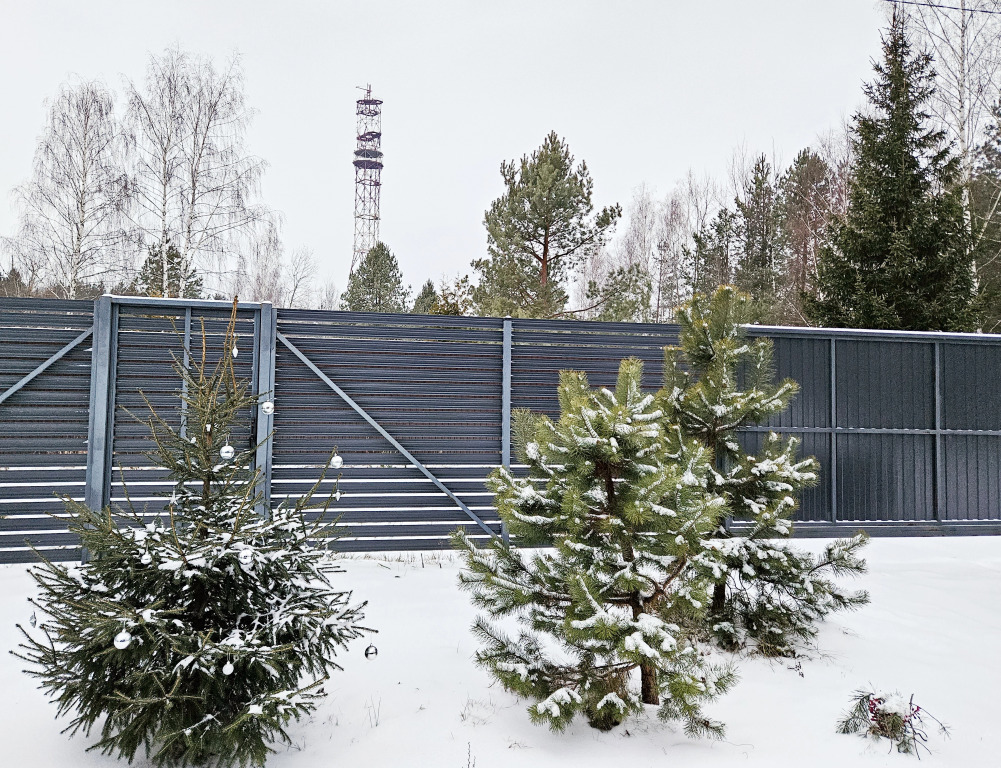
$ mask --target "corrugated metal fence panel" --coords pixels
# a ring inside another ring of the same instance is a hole
[[[278,330],[497,533],[501,528],[483,479],[501,462],[502,320],[494,319],[279,310]],[[475,537],[486,535],[470,518],[280,342],[277,349],[272,492],[272,503],[298,498],[318,480],[318,467],[325,465],[335,447],[345,463],[339,473],[332,472],[322,488],[329,492],[337,475],[341,497],[333,509],[347,530],[337,545],[342,550],[428,549],[448,547],[448,534],[459,526]]]
[[[825,338],[791,337],[778,337],[773,340],[775,373],[778,380],[790,378],[797,382],[799,390],[790,403],[788,409],[775,415],[766,425],[777,428],[788,427],[810,427],[823,428],[831,426],[830,383],[830,341]],[[752,337],[757,335],[752,331]]]
[[[644,387],[653,392],[663,385],[664,346],[677,344],[678,326],[668,325],[617,323],[596,323],[571,321],[515,320],[512,327],[513,347],[512,376],[512,408],[525,408],[555,417],[560,413],[556,391],[561,370],[576,370],[586,372],[591,387],[614,387],[620,362],[625,357],[637,357],[644,362]]]
[[[137,513],[162,516],[171,487],[170,480],[148,455],[155,449],[150,430],[151,407],[176,430],[181,426],[180,400],[182,381],[175,369],[175,363],[184,361],[185,311],[152,315],[148,309],[124,305],[119,308],[115,392],[116,401],[112,463],[111,501],[113,505],[131,505]],[[198,309],[191,311],[190,330],[190,350],[193,358],[201,360],[203,337],[207,364],[211,367],[220,359],[230,313],[229,309]],[[254,355],[254,312],[240,311],[237,324],[238,349],[244,351],[234,361],[237,377],[248,382],[252,378]],[[251,422],[254,414],[247,412],[234,433],[219,436],[221,446],[226,440],[240,451],[252,446]]]
[[[80,559],[78,542],[55,515],[64,514],[66,504],[58,497],[63,495],[82,501],[84,494],[88,424],[91,339],[87,338],[27,385],[0,404],[0,562],[21,562],[35,559],[28,542],[52,560]],[[92,326],[92,301],[43,301],[20,299],[0,299],[0,393],[5,392]]]
[[[943,427],[948,430],[964,430],[976,433],[961,435],[949,434],[944,437],[945,491],[943,520],[980,520],[1001,518],[1001,437],[982,432],[1001,430],[1001,345],[966,343],[942,343],[941,347],[942,407]]]
[[[755,328],[750,333],[773,338],[777,375],[797,379],[801,391],[769,427],[802,440],[802,453],[816,455],[822,465],[820,483],[805,493],[798,519],[819,524],[836,518],[847,523],[1001,520],[1001,341],[996,337]],[[500,526],[483,478],[501,461],[503,321],[499,319],[279,310],[278,330],[496,532]],[[340,500],[334,508],[350,532],[341,549],[411,549],[447,546],[446,534],[459,524],[480,537],[483,530],[283,344],[277,346],[272,502],[299,498],[315,481],[334,447],[346,461],[339,478]],[[27,558],[25,535],[57,557],[79,557],[75,541],[45,512],[62,510],[53,488],[83,498],[91,344],[89,339],[0,406],[0,559]],[[124,502],[125,478],[132,503],[156,515],[170,483],[143,453],[151,448],[147,427],[125,412],[146,419],[144,393],[160,414],[177,425],[180,379],[170,367],[182,347],[184,307],[138,308],[119,304],[112,500]],[[635,355],[646,362],[644,386],[653,391],[662,384],[663,346],[677,342],[677,327],[666,325],[513,320],[511,406],[558,415],[556,389],[560,370],[585,370],[593,387],[613,385],[621,358]],[[92,303],[0,299],[0,393],[91,325]],[[229,309],[204,302],[190,306],[192,352],[200,355],[201,321],[204,317],[209,360],[218,358]],[[238,376],[251,378],[256,350],[255,309],[241,309]],[[236,447],[250,447],[256,414],[247,414],[244,428],[226,438]],[[753,450],[764,437],[761,430],[745,432],[741,442]],[[838,395],[832,409],[831,348],[836,350],[834,385]],[[941,380],[940,422],[936,422],[935,377]],[[329,477],[322,490],[331,491],[335,477]]]
[[[943,396],[943,428],[953,430],[1001,430],[1001,344],[975,343],[941,343],[941,361]]]
[[[850,428],[933,429],[935,425],[934,386],[934,345],[929,343],[899,342],[887,339],[876,341],[845,340],[837,342],[837,426]]]
[[[933,521],[935,517],[934,480],[934,437],[929,435],[864,433],[864,434],[837,434],[838,521]]]

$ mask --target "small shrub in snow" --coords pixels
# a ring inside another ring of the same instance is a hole
[[[532,555],[495,541],[483,551],[459,532],[454,543],[464,553],[467,569],[459,580],[494,621],[481,615],[473,629],[485,643],[475,659],[508,689],[536,701],[528,710],[533,720],[562,731],[580,713],[595,727],[606,731],[645,705],[658,705],[661,718],[682,720],[689,735],[722,735],[722,725],[704,715],[700,706],[728,688],[735,677],[728,667],[711,663],[684,629],[698,623],[708,604],[705,542],[725,505],[722,498],[705,490],[711,455],[705,447],[665,425],[660,397],[641,391],[642,363],[634,359],[622,361],[616,390],[591,391],[583,373],[562,372],[559,387],[560,421],[520,413],[517,434],[529,437],[521,449],[531,474],[523,479],[499,469],[490,478],[499,512],[520,544],[548,544],[556,550]],[[505,623],[520,627],[510,634]]]
[[[707,561],[714,586],[707,631],[723,649],[734,650],[750,642],[765,655],[791,655],[794,643],[814,636],[816,622],[834,610],[852,609],[868,602],[867,593],[842,590],[831,577],[862,574],[866,563],[857,556],[867,539],[864,534],[830,544],[818,558],[781,541],[791,535],[800,492],[816,482],[820,466],[813,457],[797,458],[799,440],[768,433],[761,435],[761,445],[752,452],[745,448],[755,433],[738,433],[741,428],[757,425],[786,409],[799,387],[790,378],[775,384],[770,339],[748,340],[744,326],[751,314],[751,297],[725,285],[710,296],[697,295],[675,314],[680,327],[680,345],[666,349],[666,417],[669,423],[679,423],[685,434],[711,448],[716,462],[708,477],[708,489],[726,499],[728,514],[750,526],[735,535],[722,526],[713,533],[719,558]]]
[[[925,718],[932,720],[943,735],[948,735],[948,729],[921,707],[915,704],[913,694],[909,699],[896,692],[888,693],[859,690],[855,692],[852,707],[837,726],[838,733],[857,734],[876,739],[889,739],[899,752],[918,754],[921,747],[928,751]]]
[[[174,486],[167,518],[144,518],[129,510],[97,512],[70,502],[71,529],[80,535],[91,560],[73,568],[47,561],[31,570],[42,594],[33,601],[44,618],[35,632],[25,630],[19,653],[64,714],[73,716],[68,731],[88,733],[97,724],[102,737],[91,748],[132,760],[141,749],[158,765],[263,765],[274,741],[288,741],[285,725],[313,710],[328,672],[338,668],[334,654],[361,633],[362,606],[349,604],[350,593],[334,589],[324,554],[309,542],[320,531],[305,518],[310,496],[263,519],[255,513],[259,474],[248,469],[254,449],[235,450],[228,441],[241,416],[260,404],[233,372],[233,322],[218,366],[208,370],[204,355],[189,371],[177,367],[186,384],[186,436],[154,412],[149,424],[159,449],[152,459],[167,469]]]

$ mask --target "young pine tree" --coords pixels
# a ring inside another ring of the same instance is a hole
[[[622,361],[616,390],[590,390],[584,373],[562,372],[559,388],[560,420],[521,414],[518,433],[530,436],[522,448],[530,476],[521,479],[500,468],[489,480],[501,516],[521,544],[550,544],[556,550],[530,556],[497,541],[482,551],[459,532],[454,543],[463,552],[468,569],[460,577],[461,585],[473,593],[473,602],[493,618],[511,618],[522,627],[515,635],[482,615],[473,628],[486,644],[475,658],[506,688],[536,701],[528,710],[533,720],[562,731],[580,713],[595,727],[607,731],[645,704],[659,705],[662,718],[683,720],[688,733],[721,735],[722,725],[705,717],[700,705],[727,689],[735,677],[727,667],[710,665],[682,628],[696,622],[708,603],[704,540],[717,525],[724,501],[705,489],[711,452],[665,424],[659,398],[641,391],[642,363],[634,359]]]
[[[799,440],[768,433],[760,451],[752,456],[741,447],[736,434],[741,427],[757,425],[785,409],[799,387],[790,379],[774,384],[771,340],[761,338],[749,342],[743,327],[754,311],[751,297],[725,285],[709,296],[698,295],[675,312],[680,328],[680,346],[666,348],[665,381],[666,420],[680,425],[685,435],[698,440],[715,456],[715,469],[709,473],[707,490],[724,496],[730,515],[749,524],[748,531],[733,536],[725,527],[716,530],[721,563],[708,562],[715,585],[707,623],[718,644],[727,649],[743,647],[750,637],[763,654],[780,655],[791,653],[795,642],[813,637],[816,622],[833,610],[854,608],[869,601],[865,592],[844,592],[830,577],[863,573],[866,564],[856,555],[867,540],[864,534],[829,544],[818,558],[779,540],[789,537],[793,528],[790,518],[798,506],[798,493],[816,481],[819,466],[814,458],[797,459]]]
[[[227,440],[242,415],[262,404],[233,373],[234,324],[231,320],[221,358],[213,367],[206,359],[204,340],[201,358],[189,370],[176,366],[186,385],[186,435],[154,411],[148,423],[158,450],[151,456],[168,471],[174,485],[166,519],[143,517],[128,509],[96,511],[70,501],[71,529],[80,535],[90,560],[72,567],[45,561],[31,571],[41,594],[32,601],[44,618],[36,631],[26,631],[18,653],[64,714],[72,716],[68,731],[88,734],[96,724],[102,737],[91,748],[130,760],[141,750],[157,765],[263,766],[274,741],[289,742],[285,725],[313,710],[329,672],[338,668],[334,654],[361,633],[362,605],[350,605],[350,594],[334,588],[323,551],[313,548],[309,539],[322,531],[305,519],[309,495],[293,507],[279,507],[268,517],[256,515],[258,472],[249,469],[254,447],[236,451]]]

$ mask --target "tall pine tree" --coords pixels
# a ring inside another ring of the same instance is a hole
[[[412,312],[419,314],[432,314],[439,300],[433,281],[429,278],[423,286],[414,301]]]
[[[933,127],[927,104],[934,93],[934,73],[929,55],[913,52],[905,22],[905,14],[895,7],[888,33],[883,40],[883,64],[875,64],[876,80],[864,88],[871,108],[855,115],[852,140],[854,160],[847,218],[835,229],[832,245],[820,253],[818,297],[807,304],[814,321],[829,326],[917,330],[971,330],[976,323],[974,283],[968,229],[964,215],[958,163],[944,139],[944,132]]]
[[[402,274],[395,256],[384,243],[378,242],[366,255],[350,274],[347,286],[340,299],[341,309],[352,311],[395,313],[404,313],[410,309],[410,288],[404,285]]]
[[[742,252],[734,277],[734,285],[752,295],[758,309],[756,320],[774,321],[778,315],[777,307],[779,290],[780,248],[778,232],[779,218],[778,195],[771,167],[764,155],[760,155],[753,165],[751,177],[746,184],[742,196],[735,201],[739,221],[738,229],[742,242]]]
[[[621,215],[621,206],[613,205],[594,213],[592,200],[593,182],[584,161],[576,166],[567,144],[553,131],[536,151],[518,161],[503,162],[500,169],[506,189],[502,196],[493,201],[484,218],[488,237],[488,257],[474,261],[473,266],[480,274],[479,283],[473,292],[473,299],[480,314],[523,317],[550,317],[562,312],[568,299],[566,282],[574,268],[580,265],[591,249],[601,246]]]

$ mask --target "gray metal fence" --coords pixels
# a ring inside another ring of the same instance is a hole
[[[483,480],[495,466],[511,463],[510,414],[513,407],[557,414],[556,385],[560,369],[584,370],[595,387],[613,384],[621,358],[635,355],[646,362],[645,387],[660,387],[664,346],[676,342],[677,328],[669,325],[516,320],[273,309],[269,304],[240,304],[237,367],[256,392],[273,394],[275,414],[248,413],[243,429],[230,437],[232,444],[254,445],[272,505],[300,495],[317,481],[318,469],[335,447],[344,460],[336,509],[348,533],[337,545],[344,550],[427,549],[447,546],[447,533],[462,525],[473,537],[504,534]],[[774,339],[778,374],[798,380],[802,391],[773,424],[747,431],[741,438],[752,449],[768,429],[797,435],[822,464],[821,483],[804,494],[797,534],[826,536],[860,528],[892,535],[1001,532],[1001,340],[999,336],[751,327],[750,333]],[[95,506],[130,502],[150,515],[161,514],[169,480],[143,453],[149,449],[148,430],[140,421],[149,403],[180,425],[179,380],[171,365],[189,353],[218,355],[231,307],[221,302],[104,297],[95,303],[0,299],[0,562],[32,559],[28,542],[53,559],[78,559],[80,548],[61,520],[63,494]]]

